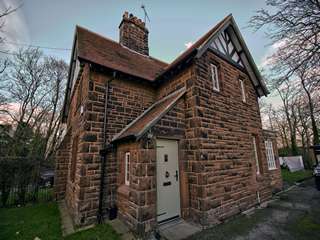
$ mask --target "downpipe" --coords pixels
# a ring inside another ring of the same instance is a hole
[[[108,144],[107,141],[106,135],[107,121],[107,112],[108,108],[107,107],[108,103],[109,91],[109,85],[114,78],[115,80],[116,74],[115,70],[111,79],[106,81],[105,86],[105,95],[104,112],[103,133],[103,147],[100,151],[101,161],[101,173],[100,186],[99,199],[98,216],[97,214],[98,223],[100,224],[104,222],[103,205],[104,192],[108,190],[106,189],[105,188],[105,183],[104,181],[106,173],[105,172],[107,157],[107,153],[112,151],[112,145]],[[117,208],[116,206],[110,207],[112,206],[108,206],[109,218],[111,220],[117,217]]]

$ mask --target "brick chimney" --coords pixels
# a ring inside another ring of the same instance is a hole
[[[119,26],[120,32],[119,43],[131,49],[144,55],[149,55],[148,40],[148,30],[145,25],[143,21],[132,14],[125,12],[123,16],[122,20]]]

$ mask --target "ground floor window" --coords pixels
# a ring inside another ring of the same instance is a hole
[[[78,149],[79,137],[77,136],[75,136],[73,140],[72,147],[71,165],[70,175],[70,179],[73,183],[74,182],[76,173],[76,167],[77,159]]]
[[[271,170],[276,169],[276,165],[275,160],[273,149],[273,145],[271,140],[266,140],[268,141],[265,141],[266,154],[268,166],[268,169]]]
[[[125,157],[125,185],[128,185],[129,187],[130,181],[130,152],[126,152]]]

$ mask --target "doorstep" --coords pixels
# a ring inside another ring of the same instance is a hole
[[[158,231],[161,237],[167,240],[180,240],[185,239],[196,233],[201,231],[201,228],[182,219],[178,219],[176,220],[175,220],[160,224],[158,228]]]

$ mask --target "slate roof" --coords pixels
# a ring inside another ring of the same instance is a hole
[[[168,64],[154,58],[140,54],[108,38],[102,36],[98,34],[79,26],[76,27],[77,47],[77,51],[78,57],[97,64],[128,74],[148,80],[153,81],[159,74]]]
[[[249,62],[250,65],[249,74],[254,74],[259,82],[254,87],[260,87],[259,96],[267,95],[268,91],[262,78],[258,70],[235,22],[231,14],[222,20],[211,29],[190,47],[169,64],[155,58],[138,53],[110,39],[79,26],[76,27],[76,31],[77,53],[78,57],[97,64],[137,77],[153,82],[161,78],[176,67],[181,63],[191,57],[198,56],[205,49],[207,44],[212,38],[216,34],[230,24],[231,24],[237,35]]]
[[[230,14],[217,24],[190,47],[169,64],[155,58],[138,53],[110,39],[79,26],[76,27],[76,31],[74,44],[74,48],[77,52],[77,57],[99,65],[125,73],[152,82],[165,78],[165,74],[176,68],[178,66],[185,61],[193,57],[199,57],[208,44],[208,43],[212,37],[227,26],[232,25],[240,42],[243,46],[243,50],[251,67],[248,72],[251,76],[255,75],[256,81],[253,86],[258,89],[258,96],[266,95],[269,93],[263,79],[259,72],[235,22],[231,14]],[[65,100],[62,117],[65,121],[67,114],[66,106],[67,101]],[[66,93],[66,99],[70,93],[70,88]],[[69,85],[71,73],[69,73],[68,85]]]
[[[100,35],[82,27],[78,26],[76,28],[78,56],[81,58],[103,66],[123,72],[134,76],[143,78],[152,81],[161,76],[173,68],[189,56],[200,47],[213,35],[233,16],[230,14],[222,20],[190,47],[175,59],[172,63],[168,64],[162,61],[152,57],[143,55],[132,50],[110,39]]]
[[[152,105],[144,112],[137,118],[133,121],[111,140],[114,142],[121,140],[130,138],[137,139],[141,137],[145,133],[161,119],[168,111],[172,109],[180,98],[184,95],[186,91],[185,87],[180,89],[161,99]]]

